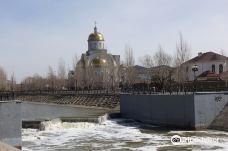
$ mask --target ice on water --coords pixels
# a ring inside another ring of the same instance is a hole
[[[104,150],[108,151],[115,150],[137,150],[148,151],[171,147],[175,150],[182,150],[190,148],[194,150],[204,149],[209,150],[228,150],[228,133],[219,131],[158,131],[152,130],[142,131],[139,127],[138,123],[131,122],[127,122],[123,119],[113,120],[107,120],[107,117],[102,117],[101,122],[99,123],[91,123],[85,122],[71,123],[61,122],[61,120],[57,119],[49,121],[43,123],[44,129],[43,131],[36,130],[32,129],[22,129],[23,139],[23,150],[26,151],[35,150],[33,151],[44,150],[52,151],[57,150],[67,150],[71,151],[76,150],[82,151],[99,150]],[[200,143],[191,145],[185,144],[178,146],[172,145],[170,140],[171,136],[176,134],[181,136],[204,137],[218,137],[222,141],[218,144],[200,144]]]

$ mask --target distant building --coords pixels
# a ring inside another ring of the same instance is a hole
[[[134,66],[135,74],[135,83],[147,83],[151,81],[151,68],[147,68],[142,66],[136,65]]]
[[[218,80],[221,74],[222,76],[223,74],[223,73],[228,71],[227,62],[228,64],[228,57],[218,54],[214,52],[208,52],[204,53],[200,52],[197,56],[187,61],[181,65],[181,67],[184,73],[184,77],[185,81],[193,81],[194,79],[194,71],[193,73],[192,68],[195,64],[198,68],[198,71],[195,72],[195,76],[197,77],[197,80]]]
[[[76,67],[76,73],[75,71],[77,82],[77,87],[83,88],[87,87],[88,88],[104,88],[117,86],[119,83],[119,71],[120,59],[120,55],[113,55],[107,52],[107,49],[105,49],[105,44],[103,35],[97,31],[97,27],[95,25],[94,30],[94,32],[89,35],[88,40],[88,49],[85,54],[84,52],[81,56],[81,58]]]
[[[169,73],[175,69],[173,68],[165,65],[152,67],[151,68],[147,68],[142,66],[136,65],[131,67],[132,72],[129,73],[133,75],[128,75],[127,68],[122,65],[121,66],[121,81],[122,83],[126,83],[129,78],[129,77],[134,78],[132,84],[143,83],[151,83],[153,79],[154,76],[165,77],[167,78],[171,73]]]

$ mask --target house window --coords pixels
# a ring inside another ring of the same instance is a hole
[[[219,73],[222,73],[223,71],[223,65],[221,63],[219,66]]]
[[[215,72],[215,65],[213,63],[212,68],[212,72]]]

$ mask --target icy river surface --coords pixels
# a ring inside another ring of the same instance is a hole
[[[107,120],[99,124],[93,123],[82,122],[74,123],[70,123],[62,122],[58,119],[57,119],[43,123],[44,129],[42,131],[34,129],[22,129],[23,148],[21,149],[24,151],[94,151],[132,151],[171,150],[221,150],[228,151],[228,132],[207,130],[205,131],[185,131],[163,130],[155,128],[149,129],[141,128],[142,125],[136,122],[130,121],[123,119]],[[173,144],[171,141],[174,135],[178,135],[182,139],[181,143],[177,144]]]

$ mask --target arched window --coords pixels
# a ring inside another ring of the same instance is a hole
[[[215,72],[215,65],[213,63],[212,68],[212,72]]]
[[[223,71],[223,65],[221,63],[219,66],[219,73],[222,73]]]

